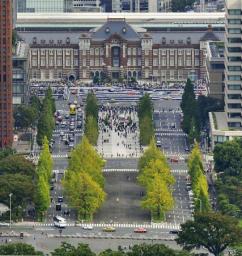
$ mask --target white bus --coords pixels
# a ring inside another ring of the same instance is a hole
[[[66,219],[60,216],[56,216],[53,218],[54,222],[54,226],[60,228],[65,228],[67,226]]]

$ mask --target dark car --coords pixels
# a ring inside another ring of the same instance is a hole
[[[63,196],[58,196],[58,203],[62,203],[64,199]]]
[[[61,211],[61,204],[56,204],[56,211]]]
[[[172,234],[178,234],[179,232],[179,230],[170,230],[169,233]]]

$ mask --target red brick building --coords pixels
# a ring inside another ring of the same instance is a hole
[[[12,104],[12,0],[1,0],[0,3],[0,148],[5,148],[3,147],[11,146],[12,142],[13,135]]]

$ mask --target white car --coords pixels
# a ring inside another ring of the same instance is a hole
[[[93,230],[93,226],[89,224],[85,225],[84,225],[81,227],[85,230]]]

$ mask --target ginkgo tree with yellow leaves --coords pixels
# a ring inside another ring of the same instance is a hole
[[[77,210],[79,220],[85,220],[89,221],[93,219],[93,214],[100,208],[103,203],[105,199],[106,195],[103,189],[104,187],[104,178],[102,172],[105,162],[95,150],[93,146],[89,142],[85,135],[82,139],[81,143],[76,146],[74,150],[70,153],[70,157],[67,170],[63,182],[64,192],[68,199],[70,206]]]
[[[172,194],[173,186],[175,182],[175,178],[172,174],[169,166],[164,155],[157,147],[153,138],[148,147],[139,161],[139,170],[138,181],[146,190],[146,194],[141,204],[143,208],[150,210],[153,221],[162,221],[165,217],[165,213],[173,208],[174,202]]]
[[[188,160],[188,164],[189,174],[191,178],[192,188],[193,194],[194,192],[195,207],[195,211],[199,211],[206,212],[210,210],[211,206],[210,206],[208,190],[208,185],[206,177],[203,166],[202,159],[201,151],[200,151],[198,143],[195,143],[195,144],[191,153]]]

